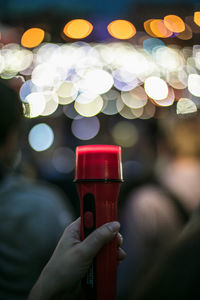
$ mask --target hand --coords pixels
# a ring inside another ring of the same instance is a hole
[[[113,222],[107,223],[97,229],[92,233],[83,241],[80,240],[80,218],[79,218],[67,227],[64,232],[50,260],[42,272],[37,282],[33,288],[29,296],[28,300],[46,300],[53,299],[55,295],[67,294],[67,299],[71,299],[76,297],[79,290],[81,280],[85,275],[91,264],[93,259],[102,247],[110,241],[117,235],[119,248],[118,249],[118,262],[124,259],[126,255],[124,251],[120,247],[122,243],[122,237],[118,232],[121,225],[117,222]]]

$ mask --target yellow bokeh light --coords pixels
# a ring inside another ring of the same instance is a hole
[[[131,110],[133,114],[136,118],[140,118],[142,115],[144,111],[144,107],[140,107],[142,108],[139,108],[135,109],[137,108],[132,108]]]
[[[115,38],[124,40],[132,38],[136,33],[136,30],[134,25],[130,22],[126,20],[116,20],[112,22],[107,27],[109,34]]]
[[[44,30],[43,30],[39,28],[31,28],[29,29],[23,33],[21,40],[21,45],[27,48],[33,48],[41,44],[44,38],[45,34]]]
[[[97,115],[101,110],[103,106],[103,100],[101,96],[99,96],[91,102],[90,103],[82,104],[84,103],[75,102],[75,103],[74,107],[77,112],[81,115],[85,117],[91,117]]]
[[[194,12],[194,21],[199,27],[200,25],[200,12],[198,11],[196,12]]]
[[[164,23],[168,30],[173,31],[171,32],[179,33],[184,31],[185,29],[185,24],[181,18],[175,15],[168,15],[164,17]]]
[[[75,19],[73,20],[72,20],[66,24],[63,30],[64,34],[68,37],[74,39],[82,39],[87,37],[88,36],[89,36],[93,29],[93,25],[88,21],[83,19]]]
[[[156,36],[160,38],[167,38],[171,36],[172,36],[173,32],[168,29],[165,25],[163,20],[161,19],[154,19],[156,20],[152,20],[149,25],[150,25],[150,28],[153,33]]]
[[[129,120],[133,119],[136,119],[137,117],[133,112],[131,108],[125,105],[119,112],[120,115],[126,119],[131,119]]]
[[[73,83],[74,82],[64,81],[62,82],[61,82],[56,92],[59,97],[64,98],[71,97],[75,96],[76,97],[78,92],[75,87]]]
[[[138,132],[136,127],[131,123],[127,121],[120,121],[122,122],[118,122],[112,129],[111,133],[114,140],[116,144],[117,144],[124,147],[131,147],[135,145],[137,143],[138,139]]]

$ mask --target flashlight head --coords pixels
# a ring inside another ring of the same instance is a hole
[[[105,181],[122,181],[122,175],[121,152],[121,147],[113,145],[87,145],[83,146],[76,147],[76,153],[75,176],[75,182],[84,181],[100,180]]]

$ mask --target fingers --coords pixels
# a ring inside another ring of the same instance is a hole
[[[117,261],[118,259],[118,264],[122,262],[126,257],[126,253],[122,248],[118,248],[118,254]]]
[[[122,235],[118,232],[117,234],[118,246],[121,247],[123,243],[123,239]]]
[[[119,222],[109,222],[111,223],[107,223],[98,228],[87,237],[82,243],[82,247],[83,251],[87,254],[88,257],[94,257],[102,247],[114,238],[118,232],[120,228],[120,226]]]
[[[81,219],[80,217],[77,219],[66,228],[64,232],[63,236],[66,241],[67,244],[72,246],[73,245],[80,242],[80,238],[81,224]],[[63,241],[63,238],[62,239]]]

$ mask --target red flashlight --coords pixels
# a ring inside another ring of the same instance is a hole
[[[84,239],[94,230],[105,223],[117,220],[117,202],[120,186],[122,179],[121,156],[121,149],[119,146],[107,145],[89,145],[87,146],[81,146],[76,148],[75,182],[77,183],[80,201],[81,221],[81,238]],[[117,258],[117,241],[115,238],[114,240],[102,248],[102,249],[95,259],[84,280],[83,281],[83,300],[116,300]]]

